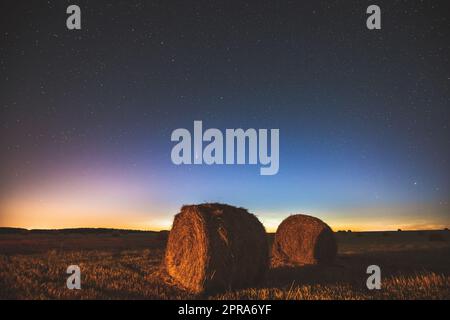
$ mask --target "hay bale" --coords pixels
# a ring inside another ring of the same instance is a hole
[[[329,226],[319,219],[311,216],[296,214],[288,217],[279,225],[275,235],[275,239],[272,248],[272,261],[275,266],[286,265],[326,264],[332,263],[336,256],[337,252],[337,244],[333,232]]]
[[[179,284],[193,293],[212,292],[257,285],[265,276],[269,263],[269,253],[265,229],[256,217],[244,209],[222,204],[213,203],[196,205],[183,206],[180,213],[175,216],[172,228],[169,235],[164,262],[167,273]]]

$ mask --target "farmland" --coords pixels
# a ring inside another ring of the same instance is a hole
[[[336,232],[338,244],[338,257],[335,263],[329,266],[308,266],[292,268],[285,267],[271,268],[265,280],[260,286],[206,295],[193,295],[178,287],[161,269],[167,233],[98,229],[81,229],[61,231],[44,231],[6,230],[0,231],[0,299],[199,299],[400,299],[450,299],[450,231],[360,232]],[[382,290],[368,290],[366,286],[366,267],[374,264],[379,265],[382,272]],[[80,266],[82,287],[80,291],[66,289],[66,267],[74,264]],[[269,242],[274,237],[268,234]]]

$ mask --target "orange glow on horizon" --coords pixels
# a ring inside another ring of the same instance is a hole
[[[82,198],[76,202],[72,197],[58,196],[55,201],[31,195],[27,199],[11,198],[3,199],[0,209],[0,227],[14,227],[30,229],[97,228],[109,228],[152,231],[167,230],[171,228],[173,216],[178,212],[179,205],[168,208],[155,205],[153,210],[143,207],[133,207],[129,205],[130,201],[106,201],[102,199],[98,200],[94,197]],[[398,229],[407,230],[441,230],[450,226],[449,216],[445,214],[447,208],[437,208],[413,205],[388,208],[366,208],[341,210],[333,213],[310,210],[306,213],[317,217],[328,223],[334,231],[344,230],[361,231],[394,231]],[[285,211],[256,214],[268,232],[275,232],[282,220],[291,214]],[[435,212],[426,216],[414,212]],[[250,212],[259,212],[260,210],[250,210]],[[411,213],[405,216],[404,212]]]

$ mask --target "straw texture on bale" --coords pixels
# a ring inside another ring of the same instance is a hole
[[[194,293],[220,291],[257,285],[264,277],[269,265],[269,252],[266,234],[264,227],[254,215],[249,213],[244,209],[222,204],[206,204],[183,206],[180,213],[175,216],[172,228],[170,232],[165,255],[165,267],[168,274],[183,287]]]
[[[333,232],[329,226],[318,218],[306,215],[297,214],[290,216],[281,222],[277,230],[272,248],[272,262],[275,266],[284,265],[298,265],[321,264],[328,264],[332,263],[336,256],[337,252],[337,244]]]

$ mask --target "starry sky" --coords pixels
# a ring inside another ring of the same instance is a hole
[[[183,204],[217,201],[245,207],[256,214],[271,232],[287,214],[302,212],[321,217],[335,229],[375,230],[444,228],[450,225],[449,143],[450,73],[450,37],[448,1],[166,1],[43,1],[3,0],[0,5],[0,120],[0,226],[33,228],[110,227],[154,230],[170,228],[173,216]],[[260,176],[259,165],[227,166],[175,166],[170,160],[172,131],[177,128],[193,129],[193,120],[202,120],[204,128],[280,128],[280,170],[276,176]],[[66,9],[72,3],[81,7],[82,29],[70,31],[66,29]],[[382,30],[368,30],[366,9],[371,3],[381,6]]]

